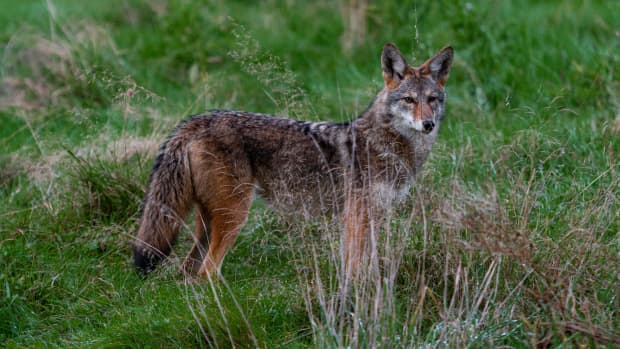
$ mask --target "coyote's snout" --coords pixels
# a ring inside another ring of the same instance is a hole
[[[307,215],[330,213],[340,215],[345,237],[343,247],[347,277],[356,274],[366,250],[366,242],[372,223],[407,193],[415,176],[428,156],[435,141],[444,110],[446,94],[444,88],[453,58],[453,48],[447,47],[418,67],[410,66],[394,44],[386,44],[383,50],[381,60],[385,85],[367,110],[354,120],[342,123],[298,121],[255,113],[215,110],[180,123],[161,147],[149,180],[139,229],[134,246],[134,258],[137,268],[145,273],[153,269],[160,260],[169,254],[184,221],[192,208],[196,208],[195,243],[184,264],[185,271],[205,276],[219,272],[223,259],[246,221],[254,194],[259,195],[274,207]]]

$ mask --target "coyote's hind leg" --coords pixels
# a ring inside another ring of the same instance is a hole
[[[198,276],[209,277],[220,272],[221,265],[226,254],[230,249],[234,243],[241,229],[247,220],[248,215],[252,200],[252,190],[244,190],[244,192],[232,194],[228,200],[221,202],[218,207],[210,211],[211,215],[209,227],[210,233],[210,238],[208,251],[198,272]]]
[[[194,243],[182,266],[181,270],[190,275],[196,275],[198,272],[203,260],[206,257],[209,246],[210,235],[209,228],[209,218],[202,206],[198,204],[195,216],[195,228],[193,237]]]

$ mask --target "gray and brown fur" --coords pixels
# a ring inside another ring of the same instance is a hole
[[[187,216],[196,207],[195,243],[184,264],[185,270],[205,277],[218,272],[224,257],[245,223],[254,196],[259,195],[277,209],[309,216],[329,213],[341,216],[344,232],[344,246],[347,275],[357,272],[364,251],[373,215],[378,217],[406,194],[417,173],[428,156],[435,141],[445,106],[445,85],[453,58],[453,48],[447,47],[419,67],[411,67],[393,44],[385,44],[381,59],[385,85],[367,110],[354,120],[342,123],[298,121],[256,113],[218,110],[195,116],[179,124],[161,148],[150,178],[139,229],[134,246],[134,260],[137,268],[145,273],[153,269],[160,260],[168,255]]]

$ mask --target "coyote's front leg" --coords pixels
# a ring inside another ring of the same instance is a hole
[[[353,280],[359,278],[360,269],[366,250],[366,242],[369,232],[369,207],[367,202],[367,198],[363,197],[363,194],[357,193],[357,195],[350,195],[346,200],[343,214],[344,228],[344,238],[345,276],[346,280]]]

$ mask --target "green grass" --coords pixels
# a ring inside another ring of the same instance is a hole
[[[267,2],[170,0],[172,1],[66,1],[5,1],[0,6],[0,42],[3,46],[0,72],[0,347],[334,347],[350,345],[368,347],[446,346],[450,347],[620,345],[620,204],[620,120],[620,3],[613,1],[499,1],[371,2],[363,14],[367,29],[350,49],[340,38],[352,29],[346,20],[353,11],[347,2]],[[225,282],[188,284],[176,270],[190,243],[187,231],[169,263],[144,280],[133,271],[130,245],[137,228],[140,203],[157,146],[179,120],[210,108],[226,108],[287,115],[306,120],[344,120],[361,113],[381,86],[380,50],[385,42],[395,42],[411,62],[417,65],[446,44],[454,45],[456,56],[448,84],[447,114],[437,145],[408,202],[392,219],[383,236],[401,236],[405,250],[386,244],[384,256],[402,258],[395,279],[379,287],[384,293],[355,294],[359,301],[380,301],[382,311],[376,314],[361,305],[341,318],[330,304],[337,295],[331,243],[338,237],[333,223],[298,224],[276,216],[256,203],[250,220],[222,268]]]

